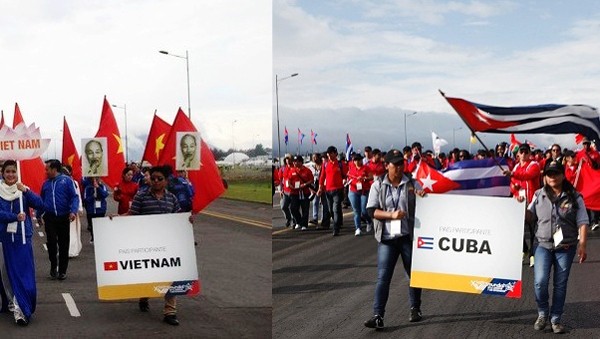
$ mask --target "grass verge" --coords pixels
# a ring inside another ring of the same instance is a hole
[[[256,202],[268,204],[272,204],[271,185],[271,181],[254,181],[250,182],[242,181],[228,182],[228,188],[225,192],[222,197],[229,199]]]

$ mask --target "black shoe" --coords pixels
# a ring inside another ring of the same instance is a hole
[[[415,307],[413,307],[410,309],[410,313],[409,322],[418,322],[422,320],[422,314],[420,309]]]
[[[140,300],[139,303],[139,308],[141,312],[148,312],[149,310],[149,304],[148,300]]]
[[[313,219],[309,221],[309,225],[310,224],[318,225],[318,220],[314,219]]]
[[[176,315],[166,315],[165,317],[164,315],[163,321],[170,325],[177,326],[179,325],[179,321],[177,319]]]
[[[50,272],[50,279],[54,280],[56,279],[58,274],[56,270],[57,269],[51,269]]]
[[[16,324],[23,327],[28,326],[28,321],[26,319],[22,318],[16,320]]]
[[[340,231],[338,230],[334,230],[333,232],[333,236],[339,236],[340,235]]]
[[[65,280],[67,277],[66,273],[60,273],[58,276],[58,280]]]
[[[384,327],[383,317],[382,317],[378,315],[374,315],[372,318],[364,322],[364,326],[369,327],[367,328],[383,329]]]

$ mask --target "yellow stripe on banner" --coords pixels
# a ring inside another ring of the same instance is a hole
[[[412,271],[411,274],[410,283],[411,287],[416,287],[432,289],[479,294],[483,292],[475,287],[480,286],[482,282],[487,283],[491,282],[493,278],[485,277],[469,276],[449,274],[418,271]]]
[[[169,281],[167,282],[158,282],[122,285],[113,285],[99,286],[98,290],[99,300],[113,300],[128,299],[146,297],[163,297],[166,293],[173,282]]]

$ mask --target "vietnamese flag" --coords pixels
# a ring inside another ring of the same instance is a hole
[[[118,264],[115,260],[114,262],[104,262],[104,269],[105,271],[109,271],[118,270]]]
[[[81,159],[78,153],[76,148],[68,125],[65,117],[63,117],[63,140],[62,153],[61,160],[63,164],[66,164],[72,167],[72,178],[80,183],[82,179],[82,170]]]
[[[103,150],[107,152],[108,166],[108,176],[102,178],[105,184],[112,188],[114,188],[121,180],[121,175],[122,171],[125,167],[124,147],[112,109],[105,96],[104,99],[99,128],[95,136],[96,137],[107,137],[107,150]]]
[[[45,164],[40,157],[32,159],[19,161],[20,165],[20,181],[29,187],[35,194],[40,194],[41,188],[46,178],[45,173]],[[19,107],[17,103],[15,103],[15,108],[13,122],[13,130],[19,125],[25,123]]]
[[[460,184],[457,183],[450,179],[445,177],[442,173],[431,167],[421,160],[415,175],[415,179],[420,183],[423,189],[427,193],[443,193],[460,187]]]
[[[201,144],[201,170],[188,170],[188,178],[195,190],[192,206],[192,210],[195,214],[199,212],[222,194],[225,189],[217,166],[214,157],[207,144],[202,139]],[[175,168],[176,132],[197,132],[196,128],[186,114],[179,108],[165,144],[165,147],[160,158],[159,165],[170,165],[173,169]]]
[[[166,141],[172,125],[169,124],[161,118],[157,116],[156,111],[155,111],[152,123],[150,129],[146,144],[145,150],[143,154],[142,161],[146,161],[150,163],[150,165],[157,165],[159,162],[161,153],[165,146]]]

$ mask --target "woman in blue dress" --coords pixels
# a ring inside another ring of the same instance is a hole
[[[43,209],[43,203],[40,197],[31,191],[28,187],[17,181],[17,163],[13,160],[6,160],[0,169],[3,179],[0,183],[0,241],[2,245],[2,260],[0,260],[2,275],[2,309],[8,309],[13,312],[16,323],[21,326],[27,326],[31,316],[35,312],[37,291],[36,286],[34,259],[32,243],[33,226],[29,212],[30,208]],[[22,210],[20,204],[20,198],[23,202]]]

